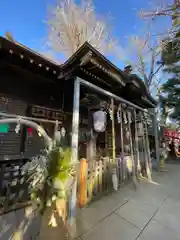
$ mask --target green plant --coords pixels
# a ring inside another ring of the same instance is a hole
[[[66,148],[56,147],[51,150],[45,153],[40,156],[35,157],[26,167],[29,177],[29,182],[31,199],[39,206],[42,214],[46,208],[51,206],[56,200],[61,199],[66,199],[69,192],[71,188],[72,183],[76,173],[76,166],[71,163],[71,148]]]

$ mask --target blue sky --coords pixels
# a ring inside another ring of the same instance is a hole
[[[42,47],[45,39],[47,35],[47,30],[45,22],[47,14],[48,7],[52,5],[56,0],[0,0],[0,35],[4,35],[6,31],[11,32],[13,36],[16,40],[29,47],[40,52],[43,51]],[[112,23],[115,36],[118,37],[121,47],[125,45],[127,41],[127,36],[135,34],[142,34],[144,27],[144,23],[139,17],[137,13],[142,8],[149,8],[148,0],[95,0],[93,1],[98,13],[102,14],[106,14],[110,13],[113,18]],[[118,63],[122,66],[122,64]]]
[[[36,49],[40,48],[43,40],[46,36],[47,32],[46,25],[44,22],[46,20],[48,7],[56,1],[54,0],[14,0],[0,0],[0,35],[4,35],[5,31],[10,31],[13,35],[16,40],[32,48]],[[93,0],[94,4],[96,8],[99,13],[106,14],[110,13],[113,18],[112,22],[115,34],[120,38],[120,41],[124,42],[126,36],[136,32],[138,28],[142,27],[142,23],[139,19],[137,15],[137,10],[147,7],[147,3],[146,0],[127,0],[113,0],[109,1],[99,0]]]

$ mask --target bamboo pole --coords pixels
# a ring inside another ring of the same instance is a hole
[[[111,98],[111,107],[112,113],[111,111],[112,129],[112,178],[113,186],[114,190],[118,191],[118,183],[117,172],[116,165],[117,167],[116,160],[116,145],[115,136],[116,138],[115,133],[115,128],[114,113],[114,100],[115,99]]]
[[[120,126],[120,136],[121,140],[120,138],[121,142],[121,170],[120,168],[121,172],[121,180],[124,180],[124,176],[125,178],[124,173],[124,142],[123,127],[123,120],[122,113],[123,115],[122,106],[121,104],[119,105],[120,109],[120,115],[121,119]]]
[[[4,113],[0,112],[0,116],[4,117],[13,118],[23,119],[33,121],[48,123],[53,123],[54,125],[57,121],[59,124],[62,124],[62,122],[57,120],[51,120],[40,118],[28,117],[19,115],[11,114]]]
[[[138,135],[137,124],[137,120],[136,109],[134,109],[134,121],[135,137],[135,145],[136,157],[136,161],[137,173],[136,171],[137,176],[139,176],[141,171],[140,162],[139,150]]]
[[[132,136],[131,127],[131,112],[127,112],[128,120],[129,137],[130,145],[131,158],[132,164],[132,181],[135,188],[137,188],[136,174],[135,169],[134,153],[133,152]]]
[[[126,158],[124,153],[124,160],[123,164],[124,176],[125,179],[123,180],[127,180],[128,178],[128,173],[127,168],[128,170],[128,166],[127,155]],[[123,117],[124,123],[123,134],[125,129],[125,132],[128,126],[127,125],[127,120],[126,111],[125,110],[121,113],[123,113]]]
[[[155,142],[156,160],[157,162],[157,170],[160,170],[160,158],[159,143],[158,129],[157,116],[155,114],[155,109],[150,109],[150,113],[154,114],[152,116],[152,126],[154,134]]]
[[[147,124],[147,120],[144,121],[145,129],[145,133],[146,139],[145,137],[146,145],[148,160],[148,167],[149,167],[148,171],[150,171],[149,175],[150,174],[151,175],[150,167],[149,168],[150,164],[151,160],[150,151],[149,143],[148,134]]]
[[[150,168],[149,170],[148,155],[146,145],[145,137],[144,134],[145,134],[144,123],[143,124],[144,120],[141,112],[141,120],[143,127],[143,137],[142,135],[143,141],[143,145],[145,161],[146,171],[147,177],[149,181],[153,180],[151,178]]]
[[[115,99],[111,98],[111,106],[112,114],[111,112],[112,116],[111,115],[112,119],[111,118],[112,122],[112,153],[113,165],[116,161],[116,150],[115,135],[115,129],[114,114],[114,100]]]

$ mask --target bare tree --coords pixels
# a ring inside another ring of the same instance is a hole
[[[161,16],[168,16],[172,18],[176,18],[180,17],[180,0],[175,0],[172,2],[165,2],[164,0],[158,4],[155,8],[149,11],[147,11],[143,9],[141,10],[140,15],[144,18],[153,18]]]
[[[151,39],[150,32],[147,32],[145,38],[134,35],[129,37],[129,42],[126,48],[125,53],[123,56],[126,56],[128,59],[122,59],[122,55],[120,54],[120,58],[127,64],[127,63],[131,65],[134,72],[142,78],[149,92],[151,92],[155,90],[156,92],[157,93],[161,83],[161,78],[160,80],[157,76],[162,67],[162,63],[158,60],[160,59],[161,49],[157,43],[157,41],[153,44],[151,43]]]
[[[171,21],[172,19],[172,23],[170,27],[167,26],[166,30],[162,32],[157,32],[159,33],[155,35],[159,36],[162,40],[162,38],[165,39],[165,38],[169,39],[170,42],[172,38],[173,40],[174,38],[174,36],[179,32],[180,26],[180,0],[175,0],[169,1],[171,0],[165,1],[166,0],[162,0],[158,3],[156,3],[154,8],[149,10],[142,9],[140,12],[140,16],[144,19],[152,21],[159,19],[170,18]]]
[[[96,13],[95,9],[91,0],[81,0],[80,4],[76,4],[74,0],[58,0],[58,3],[50,10],[50,14],[47,21],[48,29],[48,43],[50,48],[57,52],[61,53],[65,55],[65,57],[70,57],[86,40],[94,47],[102,53],[107,54],[112,53],[116,46],[117,42],[111,37],[111,33],[110,26],[106,20],[102,18]]]
[[[149,23],[152,24],[156,25],[156,19],[158,20],[162,20],[162,27],[164,22],[163,21],[169,18],[171,20],[170,25],[166,24],[165,23],[165,28],[163,31],[163,26],[160,30],[159,28],[156,34],[152,32],[151,33],[157,40],[158,38],[158,44],[160,51],[159,53],[161,54],[167,50],[168,50],[169,43],[172,42],[172,48],[178,49],[178,44],[179,46],[180,41],[175,41],[179,39],[180,25],[180,0],[154,0],[154,7],[151,8],[153,9],[145,10],[141,10],[140,15],[143,19],[149,20]]]

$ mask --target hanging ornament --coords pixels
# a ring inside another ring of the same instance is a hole
[[[125,135],[126,139],[129,139],[130,137],[130,133],[128,128],[126,126],[125,128]]]
[[[109,112],[110,120],[112,120],[112,111],[111,106],[108,110]]]
[[[121,109],[120,105],[119,105],[117,113],[117,119],[118,123],[121,123]]]
[[[106,128],[106,124],[107,120],[106,112],[102,110],[100,110],[95,112],[94,111],[93,118],[94,130],[97,132],[104,132]]]
[[[41,137],[42,136],[40,132],[38,132],[38,136]]]
[[[128,118],[128,120],[131,124],[132,122],[132,116],[130,111],[127,112]]]
[[[20,121],[19,121],[16,126],[15,130],[16,134],[18,134],[20,130]]]
[[[39,126],[37,132],[39,137],[41,137],[45,132],[46,131],[42,128],[44,127]]]
[[[64,138],[66,134],[66,131],[64,127],[62,127],[61,130],[61,136]]]
[[[112,170],[112,177],[113,189],[116,191],[118,191],[118,180],[116,170],[116,168]]]
[[[125,124],[129,123],[128,122],[125,110],[123,113],[123,119]]]
[[[141,137],[144,135],[144,127],[142,122],[138,122],[137,124],[137,128],[138,136]]]
[[[59,129],[57,132],[56,130],[54,137],[56,142],[59,143],[60,143],[61,139],[61,131]]]

